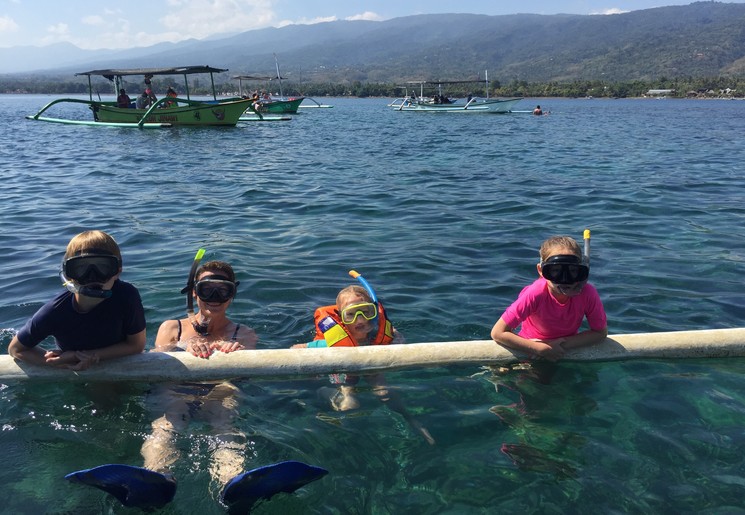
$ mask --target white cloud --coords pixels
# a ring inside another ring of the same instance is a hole
[[[214,34],[234,32],[242,32],[271,25],[275,17],[272,7],[272,0],[169,0],[170,12],[159,20],[169,32],[174,32],[180,35],[179,40],[191,38],[202,38]]]
[[[275,27],[283,27],[289,25],[310,25],[314,24],[338,21],[338,16],[328,16],[326,17],[304,18],[300,18],[293,20],[283,20],[275,23]],[[352,21],[358,20],[381,21],[385,18],[373,12],[367,10],[366,12],[344,18],[345,20]]]
[[[53,36],[51,37],[58,37],[63,38],[69,35],[69,26],[65,23],[60,23],[47,27],[47,32]]]
[[[0,33],[6,33],[17,32],[19,29],[19,27],[13,19],[7,16],[0,16]]]
[[[289,25],[308,25],[329,22],[337,21],[339,19],[335,16],[331,16],[327,17],[318,17],[309,19],[307,18],[301,18],[294,20],[283,20],[275,24],[276,27],[283,27]]]
[[[621,14],[629,12],[631,12],[627,10],[623,10],[618,8],[610,8],[602,10],[590,12],[590,15],[604,15]]]
[[[89,15],[91,16],[86,16],[82,19],[82,23],[86,25],[96,26],[99,25],[103,25],[104,23],[104,18],[98,15]]]
[[[41,38],[40,42],[41,46],[62,42],[70,42],[74,44],[73,38],[70,34],[69,26],[64,23],[56,23],[58,24],[47,26],[46,31],[47,35]]]
[[[381,21],[385,18],[375,13],[370,11],[366,11],[366,12],[345,18],[346,20],[353,21],[361,20],[372,21]]]

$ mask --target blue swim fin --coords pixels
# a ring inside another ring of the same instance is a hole
[[[295,461],[286,461],[254,469],[234,477],[224,488],[220,496],[220,501],[227,506],[231,514],[244,514],[249,513],[253,505],[261,499],[269,499],[274,495],[281,492],[291,493],[299,488],[328,474],[327,470]]]
[[[172,475],[158,473],[144,468],[118,464],[106,464],[94,468],[73,472],[66,475],[65,479],[75,483],[81,483],[98,488],[112,495],[125,506],[145,509],[160,508],[172,500],[176,491],[176,480]]]

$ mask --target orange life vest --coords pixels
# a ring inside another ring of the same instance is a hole
[[[336,346],[341,347],[353,347],[358,345],[346,329],[344,325],[341,321],[340,316],[335,305],[321,306],[315,310],[314,319],[316,330],[316,334],[313,340],[325,340],[328,347]],[[391,323],[387,318],[382,304],[378,301],[377,331],[371,343],[374,345],[381,345],[390,344],[393,339],[393,327]]]

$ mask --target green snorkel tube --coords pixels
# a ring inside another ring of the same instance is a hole
[[[200,248],[197,252],[191,267],[186,285],[181,291],[182,294],[186,294],[187,300],[187,316],[192,325],[199,335],[207,335],[207,330],[209,322],[209,319],[204,319],[200,322],[197,321],[194,310],[193,299],[193,291],[195,284],[196,271],[205,253],[205,249]]]

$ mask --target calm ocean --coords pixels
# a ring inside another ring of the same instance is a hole
[[[304,110],[289,122],[239,124],[237,128],[145,130],[67,126],[25,120],[53,97],[4,95],[0,97],[0,164],[3,180],[0,262],[0,352],[23,323],[61,288],[57,273],[67,240],[82,230],[96,228],[111,232],[124,250],[124,279],[138,286],[146,309],[149,348],[162,320],[184,316],[185,300],[180,293],[197,248],[207,248],[206,258],[231,261],[241,282],[231,317],[255,328],[263,348],[282,348],[311,339],[314,307],[332,303],[337,291],[352,281],[346,272],[356,268],[370,281],[408,342],[486,339],[495,320],[536,273],[537,249],[547,236],[592,230],[592,280],[605,303],[611,334],[739,327],[745,325],[745,179],[744,101],[528,99],[516,107],[526,111],[541,103],[548,116],[431,114],[391,111],[387,99],[322,99],[335,108]],[[324,379],[238,382],[243,394],[237,426],[250,437],[245,469],[285,460],[298,460],[327,468],[331,474],[292,495],[280,495],[259,506],[254,513],[388,514],[539,513],[745,513],[745,360],[717,360],[564,363],[502,373],[478,367],[452,367],[387,374],[410,410],[438,441],[430,447],[395,413],[364,391],[360,410],[340,415],[315,396]],[[0,384],[0,446],[3,450],[1,513],[134,513],[98,490],[66,482],[65,473],[105,463],[143,464],[139,449],[153,419],[146,406],[148,385]],[[208,470],[215,443],[207,424],[195,424],[177,442],[184,455],[174,470],[180,489],[163,513],[222,514]]]

